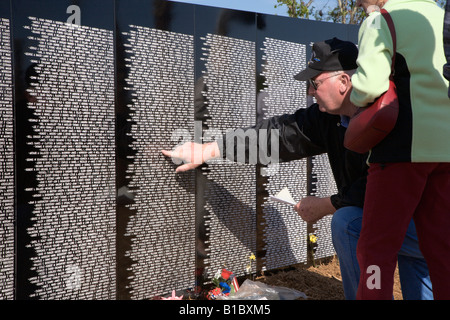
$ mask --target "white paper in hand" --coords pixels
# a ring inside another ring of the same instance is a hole
[[[270,198],[272,200],[287,204],[294,205],[296,205],[296,202],[292,197],[287,187],[283,189],[278,193],[274,196],[271,195]]]

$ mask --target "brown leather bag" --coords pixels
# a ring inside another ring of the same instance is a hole
[[[360,153],[366,153],[384,139],[393,129],[397,121],[399,110],[399,106],[396,86],[393,80],[395,62],[396,44],[396,37],[395,28],[391,17],[385,9],[382,9],[381,12],[387,23],[390,29],[393,42],[394,53],[392,59],[391,74],[389,80],[389,89],[382,95],[371,105],[367,107],[359,108],[357,112],[351,117],[344,139],[344,146],[348,149]]]

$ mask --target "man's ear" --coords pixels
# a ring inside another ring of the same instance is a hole
[[[343,73],[339,75],[338,80],[340,85],[339,87],[340,93],[345,94],[351,87],[351,78],[347,73]]]

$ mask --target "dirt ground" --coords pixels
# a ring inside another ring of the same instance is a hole
[[[264,275],[256,279],[270,285],[278,286],[282,286],[298,290],[306,294],[309,300],[345,300],[344,296],[339,265],[337,257],[332,257],[322,261],[314,266],[299,265],[289,269],[279,270]],[[398,269],[395,274],[394,291],[394,300],[402,300],[402,296],[400,286],[398,274]]]

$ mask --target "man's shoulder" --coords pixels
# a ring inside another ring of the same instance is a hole
[[[313,103],[313,104],[306,108],[309,114],[310,112],[311,116],[316,117],[319,119],[323,119],[327,121],[338,121],[340,120],[340,116],[338,115],[333,115],[326,112],[321,111],[319,107],[319,104],[315,103]]]
[[[299,127],[302,131],[306,130],[311,133],[314,132],[320,133],[321,135],[324,134],[339,127],[339,124],[341,119],[340,115],[334,115],[321,111],[318,104],[315,103],[306,108],[301,108],[296,111],[295,115],[295,119]]]

